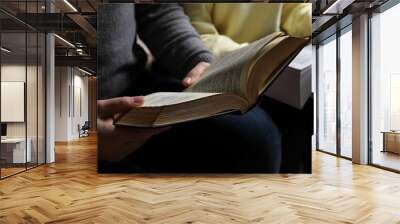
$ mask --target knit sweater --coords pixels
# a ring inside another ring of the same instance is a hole
[[[200,39],[198,34],[191,24],[180,5],[171,3],[169,4],[135,4],[135,13],[137,24],[137,32],[139,36],[151,51],[155,58],[156,63],[160,65],[172,74],[182,79],[196,64],[202,61],[209,62],[213,60],[213,55],[209,52]]]

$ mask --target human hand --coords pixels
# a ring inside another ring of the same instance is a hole
[[[147,141],[150,137],[167,129],[168,128],[144,128],[124,127],[114,126],[114,120],[115,118],[127,112],[131,109],[143,105],[144,101],[144,96],[137,96],[133,97],[121,97],[104,100],[97,100],[98,112],[97,126],[98,130],[98,153],[100,160],[117,161],[122,159],[137,149]]]
[[[204,72],[210,65],[209,63],[205,62],[200,62],[189,72],[183,80],[182,83],[185,87],[188,87],[200,79],[204,73]]]

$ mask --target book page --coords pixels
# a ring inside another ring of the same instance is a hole
[[[220,93],[195,93],[175,92],[159,92],[151,94],[144,96],[144,103],[141,107],[158,107],[172,105],[183,103],[215,95],[217,95]]]
[[[275,39],[263,49],[264,53],[251,65],[251,69],[252,75],[248,83],[249,90],[248,95],[251,102],[257,101],[257,99],[271,83],[283,70],[291,61],[297,54],[307,43],[309,39],[295,38],[287,36],[283,36]]]
[[[284,34],[280,32],[277,32],[250,44],[237,50],[233,51],[214,61],[206,71],[202,78],[196,83],[184,91],[189,92],[214,92],[231,93],[247,98],[246,92],[248,68],[250,63],[257,58],[258,54],[264,46],[276,38]]]

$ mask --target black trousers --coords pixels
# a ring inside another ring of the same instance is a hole
[[[259,107],[255,107],[247,113],[243,115],[230,114],[187,123],[178,125],[158,135],[154,136],[149,140],[138,150],[119,163],[115,163],[99,162],[99,172],[136,172],[177,173],[277,173],[280,169],[282,152],[281,151],[281,137],[278,129],[267,113]]]

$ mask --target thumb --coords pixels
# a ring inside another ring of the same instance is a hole
[[[115,114],[124,113],[133,108],[141,106],[144,102],[144,97],[142,96],[137,96],[133,97],[120,97],[104,100],[98,100],[97,105],[98,103],[98,110],[99,116],[104,118],[109,117],[113,117]]]
[[[188,87],[198,80],[204,73],[207,68],[208,68],[209,64],[210,63],[201,62],[195,66],[187,75],[183,80],[182,83],[184,86]]]

